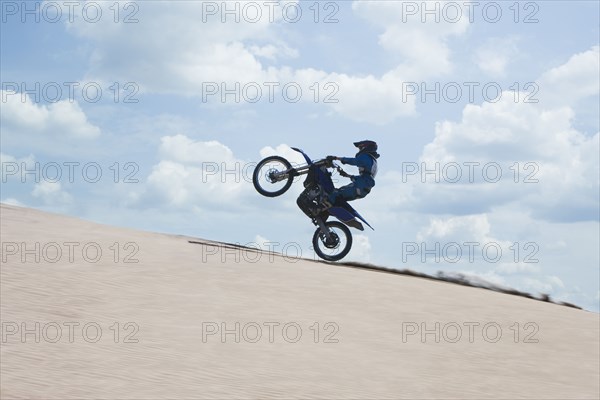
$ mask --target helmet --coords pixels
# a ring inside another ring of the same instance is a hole
[[[362,140],[364,141],[355,142],[352,144],[359,149],[357,156],[361,154],[366,153],[370,155],[375,158],[379,158],[380,155],[377,152],[378,147],[376,142],[369,140]]]

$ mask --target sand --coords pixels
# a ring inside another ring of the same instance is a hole
[[[239,250],[189,243],[192,238],[117,228],[20,207],[1,205],[1,318],[2,326],[0,394],[2,398],[117,398],[121,399],[258,398],[397,398],[600,399],[600,317],[596,313],[460,285]]]

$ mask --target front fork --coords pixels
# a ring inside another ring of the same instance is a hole
[[[295,168],[291,168],[287,170],[283,171],[274,171],[269,173],[268,177],[271,183],[274,183],[285,180],[291,177],[293,179],[294,177],[302,175],[308,173],[309,165],[305,165]]]
[[[331,233],[327,227],[323,218],[319,217],[315,217],[314,219],[313,217],[313,223],[318,226],[319,226],[320,230],[325,234],[327,240],[329,241],[331,238]]]

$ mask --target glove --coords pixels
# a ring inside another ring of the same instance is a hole
[[[326,160],[327,162],[331,162],[338,159],[336,156],[330,156],[332,155],[328,156],[327,155]]]

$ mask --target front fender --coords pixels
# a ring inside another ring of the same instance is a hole
[[[302,150],[298,148],[294,147],[291,147],[291,149],[300,153],[303,155],[306,161],[309,165],[312,165],[312,161],[308,155]]]

